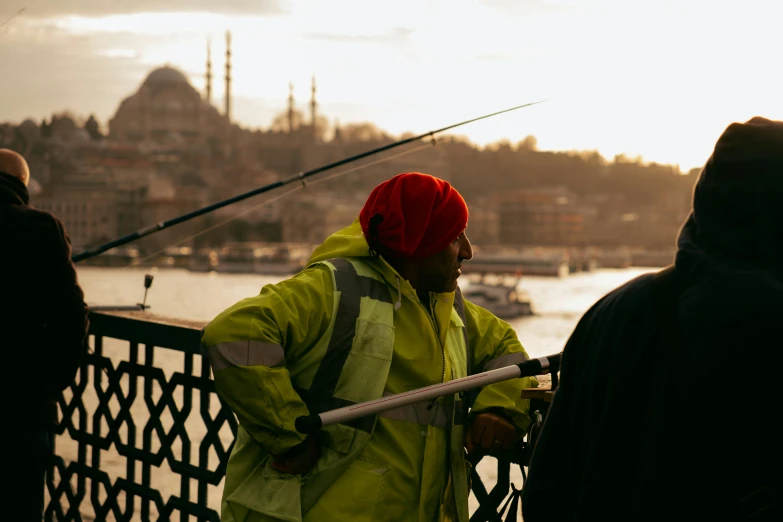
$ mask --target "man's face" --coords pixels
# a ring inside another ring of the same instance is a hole
[[[472,247],[465,233],[464,231],[443,250],[432,256],[419,260],[417,268],[419,284],[426,291],[441,293],[455,291],[463,260],[470,260],[473,255]]]

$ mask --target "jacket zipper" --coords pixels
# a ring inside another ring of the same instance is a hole
[[[419,304],[425,309],[432,325],[436,336],[436,339],[441,349],[442,361],[442,374],[441,383],[443,383],[445,379],[445,349],[440,339],[439,328],[436,321],[433,303],[430,303],[430,308],[429,312],[419,300]]]

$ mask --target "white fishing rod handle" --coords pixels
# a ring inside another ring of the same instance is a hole
[[[406,392],[317,414],[298,417],[295,421],[295,429],[299,432],[305,434],[315,433],[323,427],[336,423],[345,422],[395,408],[411,404],[481,387],[510,379],[551,373],[555,373],[559,370],[561,353],[528,360],[522,363],[484,372]]]

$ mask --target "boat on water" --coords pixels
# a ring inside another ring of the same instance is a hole
[[[137,263],[141,253],[137,247],[117,247],[105,252],[102,256],[95,257],[83,264],[88,266],[107,267],[125,267]]]
[[[480,253],[475,255],[471,261],[464,266],[463,273],[489,273],[516,274],[520,273],[531,276],[540,276],[565,278],[569,273],[569,263],[566,256],[555,254],[537,256],[533,255],[505,254],[486,254]]]
[[[156,258],[152,260],[151,264],[154,266],[160,266],[170,268],[189,268],[191,258],[193,255],[193,250],[191,247],[183,246],[181,247],[168,247]]]
[[[569,273],[588,272],[593,272],[597,270],[599,265],[595,255],[594,249],[588,248],[577,248],[576,247],[567,249],[567,256],[569,267]]]
[[[488,310],[501,319],[510,319],[534,315],[532,303],[528,293],[519,287],[520,277],[506,278],[490,278],[486,276],[469,279],[469,283],[462,291],[463,296],[469,301]]]
[[[197,252],[191,258],[188,268],[192,271],[212,271],[220,273],[278,275],[292,275],[304,268],[309,254],[293,245],[279,245],[260,243],[251,243],[233,242],[225,245],[219,249],[209,249]]]

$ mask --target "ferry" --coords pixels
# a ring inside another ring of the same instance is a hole
[[[569,274],[569,263],[566,256],[556,255],[541,256],[515,255],[477,254],[464,266],[463,273],[494,273],[515,274],[522,273],[526,275],[537,276],[556,277],[563,278]]]
[[[468,284],[462,291],[463,296],[469,301],[488,310],[501,319],[510,319],[535,315],[530,298],[527,292],[519,287],[520,277],[515,277],[503,280],[498,278],[494,281],[486,276],[469,279]]]
[[[214,269],[218,273],[237,273],[275,275],[292,275],[303,269],[306,264],[306,260],[296,254],[286,245],[273,245],[262,243],[242,243],[238,242],[224,245],[218,252],[217,264]]]

